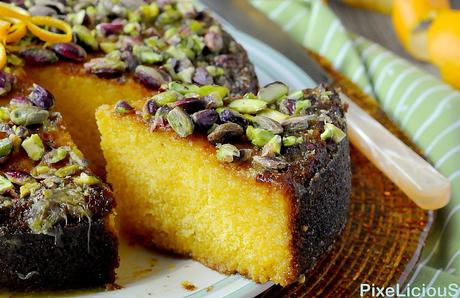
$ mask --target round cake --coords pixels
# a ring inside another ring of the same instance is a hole
[[[244,49],[207,12],[199,10],[188,1],[159,0],[153,1],[129,0],[74,0],[54,1],[31,0],[0,4],[0,121],[0,288],[19,290],[94,287],[115,282],[115,270],[118,265],[117,234],[113,228],[115,206],[120,230],[147,245],[189,256],[220,272],[241,274],[260,282],[271,281],[283,285],[294,282],[314,265],[332,246],[346,223],[351,183],[350,165],[344,108],[336,91],[323,87],[290,92],[286,84],[275,82],[260,89],[254,69]],[[106,177],[114,192],[103,182]]]

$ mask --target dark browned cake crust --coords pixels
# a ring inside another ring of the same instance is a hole
[[[6,288],[12,290],[63,289],[101,286],[105,284],[114,282],[115,276],[113,269],[118,266],[117,241],[113,233],[108,229],[106,220],[98,220],[89,226],[87,222],[83,222],[63,227],[61,235],[55,237],[41,234],[21,233],[0,236],[0,288]]]
[[[349,200],[351,192],[351,168],[348,139],[346,138],[338,145],[337,150],[331,159],[324,168],[318,170],[317,174],[309,181],[302,181],[302,179],[293,179],[288,182],[293,189],[294,195],[291,199],[291,225],[293,236],[293,252],[294,258],[292,266],[296,273],[301,274],[313,268],[318,261],[331,249],[333,244],[341,233],[348,219],[348,215]],[[287,173],[286,177],[290,177],[291,173]]]

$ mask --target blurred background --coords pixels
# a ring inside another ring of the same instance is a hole
[[[453,86],[460,90],[460,0],[330,0],[329,5],[340,18],[343,24],[351,31],[378,43],[429,72],[440,77]]]

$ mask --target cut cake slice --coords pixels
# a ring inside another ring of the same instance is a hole
[[[110,188],[91,172],[82,154],[74,144],[64,125],[61,115],[53,110],[54,98],[50,92],[38,85],[33,85],[29,95],[18,94],[12,98],[10,104],[0,107],[0,289],[18,290],[57,289],[70,289],[101,286],[115,281],[115,269],[118,265],[118,242],[111,223],[111,217],[115,204]]]
[[[117,212],[121,229],[147,244],[191,257],[223,273],[239,273],[260,282],[272,281],[282,285],[288,285],[313,266],[331,247],[346,223],[351,183],[349,151],[343,107],[337,92],[321,87],[289,93],[286,85],[277,81],[261,89],[257,96],[250,94],[237,98],[227,96],[228,89],[218,86],[203,86],[169,84],[168,89],[144,102],[128,103],[122,100],[115,106],[101,106],[95,114],[101,136],[101,145],[107,164],[108,180],[113,186],[118,206]]]

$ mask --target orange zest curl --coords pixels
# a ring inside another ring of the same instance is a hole
[[[19,7],[6,3],[0,2],[0,70],[7,64],[6,49],[6,44],[18,42],[20,40],[26,35],[28,30],[39,39],[47,44],[50,44],[64,42],[70,42],[72,39],[72,29],[70,25],[64,21],[47,16],[32,16],[25,10]],[[49,31],[49,28],[54,28],[59,29],[63,33],[57,33]]]

